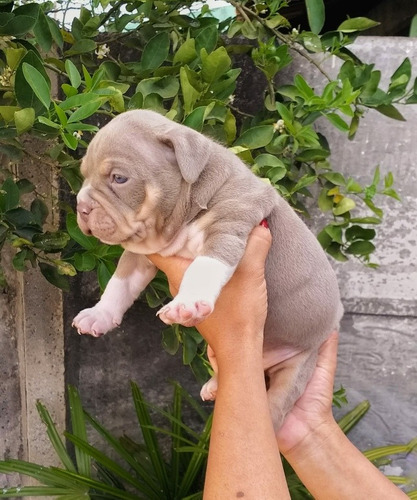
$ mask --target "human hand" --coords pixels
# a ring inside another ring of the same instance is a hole
[[[338,333],[334,332],[330,336],[322,345],[320,349],[315,371],[303,394],[296,403],[292,410],[286,417],[282,426],[277,433],[277,439],[279,450],[284,456],[301,445],[302,447],[303,440],[321,426],[327,423],[334,423],[332,412],[333,388],[337,362]]]
[[[250,344],[261,352],[263,340],[263,331],[267,310],[267,293],[264,275],[265,260],[272,240],[270,231],[261,226],[254,228],[249,237],[245,253],[233,276],[223,289],[216,303],[212,314],[197,326],[198,329],[215,352],[217,359],[234,355],[238,355],[239,346]],[[148,256],[150,260],[167,275],[169,281],[171,293],[176,296],[184,273],[191,261],[180,257],[165,257],[155,254]]]

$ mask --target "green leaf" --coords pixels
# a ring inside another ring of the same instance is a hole
[[[344,132],[349,132],[350,128],[349,126],[338,114],[334,113],[325,113],[324,115],[335,127]]]
[[[327,253],[333,257],[336,260],[340,262],[346,262],[348,259],[343,253],[341,249],[341,245],[340,244],[336,242],[332,242],[332,243],[328,245],[325,249]]]
[[[95,113],[101,106],[105,100],[102,98],[93,100],[82,106],[72,113],[68,119],[68,123],[72,123],[80,121],[89,117]]]
[[[264,147],[270,143],[274,135],[274,129],[272,125],[261,125],[249,129],[244,132],[235,142],[234,146],[244,146],[250,149],[254,149]]]
[[[201,50],[200,54],[202,62],[202,68],[201,75],[205,82],[210,83],[210,84],[216,81],[227,72],[230,68],[231,64],[231,60],[229,56],[225,47],[220,47],[209,54],[207,52],[204,48]]]
[[[410,81],[412,68],[411,67],[411,63],[408,57],[404,59],[404,60],[396,70],[391,77],[389,86],[388,93],[392,92],[395,89],[400,91],[400,95],[404,92],[409,81]]]
[[[376,235],[376,233],[374,229],[367,229],[357,225],[353,225],[347,229],[345,233],[347,241],[362,240],[369,240],[373,239]]]
[[[414,15],[411,21],[409,33],[409,37],[417,37],[417,14],[415,15]]]
[[[68,292],[70,288],[69,285],[68,279],[64,276],[58,273],[58,270],[53,266],[49,264],[44,263],[40,262],[39,265],[40,270],[43,276],[53,285],[63,290],[64,291]]]
[[[201,91],[194,86],[194,85],[198,86],[198,82],[195,82],[195,73],[187,66],[182,66],[180,69],[180,82],[183,95],[185,112],[187,115],[191,113],[196,102],[201,96]]]
[[[111,278],[113,273],[114,273],[115,268],[114,264],[107,261],[100,261],[97,267],[97,275],[98,281],[101,291],[103,291],[106,287]]]
[[[0,189],[0,212],[6,212],[19,206],[20,192],[18,187],[10,177],[5,180]]]
[[[322,177],[331,182],[332,184],[340,186],[344,186],[346,183],[346,181],[344,177],[341,173],[337,172],[327,172],[323,174],[320,174],[320,177]]]
[[[174,65],[178,63],[184,64],[188,64],[192,62],[197,56],[195,45],[195,39],[189,38],[181,45],[175,53],[173,60]]]
[[[15,88],[16,98],[21,108],[34,108],[37,115],[38,114],[43,111],[45,106],[38,97],[32,86],[37,81],[30,83],[28,82],[26,77],[23,72],[23,64],[27,64],[36,69],[42,76],[48,87],[47,92],[44,86],[44,82],[42,83],[43,87],[43,92],[45,95],[45,102],[50,101],[50,80],[44,68],[42,60],[38,56],[33,50],[29,50],[25,56],[22,59],[16,71],[15,80]]]
[[[51,102],[50,93],[50,87],[47,80],[44,77],[37,69],[26,62],[23,62],[22,67],[23,73],[26,80],[30,86],[37,97],[46,109],[50,109],[49,108]]]
[[[18,48],[8,47],[7,49],[3,49],[3,51],[6,57],[7,64],[11,69],[15,70],[17,67],[22,58],[27,52],[27,51],[24,47]]]
[[[162,498],[169,498],[169,486],[168,475],[162,452],[161,452],[155,431],[151,428],[152,422],[149,412],[141,392],[138,386],[132,382],[131,383],[132,395],[137,416],[147,450],[149,454],[149,458],[160,486]]]
[[[71,83],[71,86],[75,88],[77,90],[81,83],[81,78],[80,74],[78,70],[74,64],[69,58],[65,62],[65,69]]]
[[[45,223],[48,216],[49,212],[48,208],[45,202],[39,198],[35,198],[32,202],[30,207],[30,211],[36,219],[37,223],[41,226]]]
[[[391,104],[382,104],[380,105],[375,107],[376,110],[382,114],[396,120],[402,121],[406,121],[406,120],[396,107]]]
[[[332,241],[334,241],[340,244],[341,246],[343,243],[343,232],[341,226],[327,225],[324,230],[331,237]]]
[[[164,99],[169,99],[175,97],[178,93],[180,85],[179,84],[178,78],[169,75],[164,77],[155,77],[144,79],[138,84],[136,88],[136,92],[141,94],[143,98],[151,94],[156,94],[160,95]],[[135,97],[134,95],[132,99]],[[142,106],[138,106],[139,108]]]
[[[47,429],[47,433],[50,441],[55,450],[55,451],[65,468],[70,471],[75,472],[77,471],[67,451],[63,442],[51,417],[48,411],[44,405],[39,401],[38,401],[36,405],[37,410],[42,421],[45,425]]]
[[[59,129],[61,128],[60,125],[47,118],[43,116],[39,116],[38,119],[39,122],[52,128],[60,130]]]
[[[82,406],[79,394],[76,388],[70,385],[68,387],[68,392],[69,406],[71,418],[72,433],[78,438],[79,438],[87,443],[87,436],[86,423]],[[91,472],[91,459],[88,453],[79,447],[75,445],[75,453],[77,468],[78,472],[83,475],[89,477]]]
[[[31,129],[34,123],[35,119],[35,110],[32,108],[25,108],[15,112],[14,119],[17,131],[19,135]]]
[[[80,39],[75,42],[70,49],[65,52],[65,55],[68,56],[76,55],[80,54],[84,54],[95,51],[95,50],[97,46],[96,42],[90,39]]]
[[[37,21],[40,9],[39,5],[34,3],[30,3],[17,8],[11,13],[5,12],[1,12],[0,31],[0,35],[7,35],[17,37],[24,36],[33,29]]]
[[[6,123],[10,123],[10,122],[14,121],[15,113],[15,112],[20,110],[21,108],[17,106],[0,106],[0,115]]]
[[[77,94],[77,89],[68,84],[62,84],[61,87],[64,93],[67,97],[71,97]]]
[[[356,407],[339,420],[338,421],[339,426],[345,434],[354,427],[367,412],[370,407],[369,401],[364,401],[359,403]]]
[[[178,336],[176,331],[177,327],[174,325],[169,326],[171,327],[165,328],[162,332],[162,345],[165,351],[174,356],[177,352],[179,347],[179,341]]]
[[[327,188],[323,188],[320,192],[320,194],[318,198],[318,205],[321,211],[325,212],[331,210],[333,207],[333,198],[327,195],[328,190]]]
[[[356,207],[356,203],[351,198],[345,197],[333,208],[333,214],[337,216],[342,215],[352,210]]]
[[[96,430],[124,461],[126,461],[132,469],[143,481],[140,490],[142,492],[146,495],[146,498],[156,498],[160,490],[159,485],[155,483],[155,479],[153,473],[149,470],[148,463],[144,466],[137,458],[134,453],[129,452],[126,446],[123,445],[123,439],[117,439],[89,414],[85,411],[85,416],[90,425]]]
[[[313,33],[319,34],[324,24],[325,18],[325,8],[323,0],[305,0],[307,10],[307,14],[310,28]]]
[[[352,33],[358,31],[363,31],[374,27],[379,25],[380,23],[372,20],[365,17],[359,17],[353,18],[348,19],[341,24],[336,30],[346,33]]]
[[[71,133],[63,132],[61,130],[61,137],[63,141],[67,147],[73,150],[77,149],[78,145],[78,141],[76,137]]]
[[[305,99],[310,99],[310,98],[315,96],[314,90],[310,87],[304,78],[299,74],[297,74],[294,79],[295,86],[298,90],[300,95]]]
[[[92,236],[88,236],[83,233],[80,229],[77,223],[77,216],[73,213],[68,213],[66,220],[66,227],[68,232],[72,239],[78,243],[84,248],[88,250],[92,250],[96,248],[99,244],[99,240]]]
[[[62,231],[50,232],[48,231],[42,234],[38,234],[34,235],[32,241],[35,247],[40,249],[47,253],[58,252],[62,250],[66,246],[70,239],[70,237],[67,232]]]
[[[48,52],[51,48],[52,44],[52,37],[47,18],[42,9],[39,9],[38,19],[33,29],[33,32],[38,43],[44,52]]]
[[[46,17],[49,27],[49,29],[53,39],[60,49],[62,49],[63,45],[63,37],[60,29],[58,26],[57,21],[48,16]]]
[[[201,132],[203,128],[204,122],[206,118],[215,106],[215,102],[211,102],[208,106],[202,106],[194,109],[187,117],[184,121],[183,124],[199,132]]]
[[[141,66],[143,70],[154,70],[160,66],[167,59],[169,51],[170,43],[169,34],[166,32],[159,33],[149,40],[144,49],[141,59]]]
[[[15,183],[18,187],[20,194],[25,194],[33,192],[36,189],[34,184],[27,179],[21,179]]]
[[[298,181],[294,187],[292,188],[290,192],[293,193],[297,192],[314,183],[317,179],[317,175],[310,175],[306,174],[300,179]]]
[[[264,167],[268,166],[273,167],[285,167],[285,165],[281,159],[271,154],[259,154],[255,159],[256,164],[260,167]]]
[[[89,253],[85,252],[77,252],[74,256],[74,264],[75,266],[78,271],[91,271],[95,268],[97,264],[97,260],[95,256]]]
[[[351,243],[351,244],[346,250],[347,253],[357,255],[365,256],[370,254],[374,252],[375,248],[374,244],[369,241],[362,241],[358,240]]]
[[[200,54],[200,52],[203,48],[208,52],[206,53],[211,53],[216,47],[219,34],[218,32],[217,23],[213,23],[208,25],[201,29],[195,38],[195,46],[197,54]]]
[[[184,332],[182,336],[183,346],[183,364],[188,365],[192,362],[197,353],[197,344],[195,340],[192,336],[185,332]]]

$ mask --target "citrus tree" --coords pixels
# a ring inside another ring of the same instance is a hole
[[[305,0],[310,29],[298,31],[284,16],[287,0],[227,2],[234,8],[229,19],[219,20],[204,2],[196,11],[191,1],[157,0],[91,0],[68,25],[64,12],[56,12],[53,2],[28,3],[0,0],[0,152],[3,156],[0,186],[0,248],[14,247],[13,266],[20,272],[33,265],[54,285],[68,291],[71,276],[79,272],[96,270],[101,288],[105,287],[122,249],[111,247],[80,233],[73,208],[64,205],[65,214],[60,230],[46,230],[48,211],[45,195],[29,180],[18,176],[14,167],[26,156],[33,157],[30,138],[44,143],[43,153],[35,156],[39,169],[51,169],[71,193],[76,194],[82,182],[79,170],[80,159],[99,125],[128,109],[153,109],[200,132],[210,135],[230,148],[245,161],[250,169],[268,182],[301,213],[307,213],[305,201],[315,192],[318,209],[328,215],[318,237],[327,253],[340,262],[353,257],[370,266],[377,226],[382,222],[383,212],[377,203],[378,195],[397,198],[391,172],[382,173],[370,166],[372,182],[364,186],[348,173],[335,170],[329,160],[330,150],[327,139],[315,129],[317,120],[325,120],[346,134],[346,141],[358,134],[361,117],[369,107],[396,120],[404,120],[395,104],[417,102],[417,84],[413,81],[410,61],[405,59],[391,77],[387,89],[380,88],[381,73],[371,64],[363,63],[349,48],[358,34],[377,24],[366,18],[349,18],[331,32],[321,33],[325,15],[323,0]],[[202,339],[195,331],[174,326],[164,330],[164,346],[170,352],[176,352],[182,341],[184,362],[192,365],[196,374],[204,370]],[[263,106],[253,115],[238,107],[235,93],[238,79],[242,77],[242,54],[262,76],[264,83],[258,90]],[[295,77],[283,83],[280,72],[292,65],[294,52],[301,54],[323,74],[323,90],[317,93],[303,76],[294,70]],[[148,289],[147,298],[152,307],[161,304],[169,293],[165,282],[159,275]],[[340,70],[334,79],[327,75],[319,61],[329,54],[341,58]],[[54,92],[51,80],[58,78],[59,90]]]

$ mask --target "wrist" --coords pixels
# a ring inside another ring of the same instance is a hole
[[[217,342],[212,346],[219,366],[225,365],[226,367],[232,363],[236,363],[240,364],[252,361],[262,362],[263,352],[263,331],[255,333],[246,329],[241,329],[238,333],[234,332],[223,331],[216,335]]]
[[[308,463],[312,460],[316,460],[318,456],[330,449],[334,449],[340,438],[346,438],[331,414],[327,419],[324,419],[322,423],[315,427],[296,444],[287,450],[280,450],[281,452],[290,464],[300,463],[304,462]]]

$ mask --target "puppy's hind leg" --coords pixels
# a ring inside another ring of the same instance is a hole
[[[268,397],[271,414],[275,430],[277,431],[281,426],[286,416],[291,410],[296,402],[301,396],[315,369],[318,354],[316,350],[310,351],[303,351],[289,358],[270,368],[266,372],[268,383]]]
[[[217,393],[218,381],[217,382],[218,367],[216,359],[215,354],[212,348],[208,344],[207,349],[207,353],[211,366],[213,370],[214,374],[209,381],[204,384],[200,392],[201,399],[204,401],[214,401],[216,397]]]

